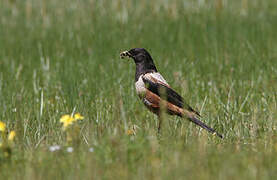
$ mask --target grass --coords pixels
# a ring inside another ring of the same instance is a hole
[[[0,159],[0,179],[15,179],[180,179],[276,179],[277,165],[277,141],[276,137],[277,97],[277,4],[275,0],[231,1],[220,0],[208,1],[122,1],[68,1],[0,0],[0,120],[6,123],[9,130],[16,129],[17,135],[11,159]],[[143,47],[149,50],[158,68],[174,89],[182,95],[190,105],[201,111],[203,121],[216,129],[226,137],[222,140],[214,137],[185,120],[175,117],[167,116],[162,131],[161,137],[157,137],[157,118],[145,109],[136,95],[134,88],[134,65],[132,61],[119,59],[119,53],[134,47]],[[59,120],[63,114],[70,114],[74,109],[86,118],[77,125],[80,127],[79,144],[74,147],[74,152],[68,153],[65,149],[67,142]],[[136,136],[128,136],[125,132],[134,125],[138,125]],[[62,145],[62,150],[55,152],[48,151],[51,145]],[[90,147],[94,147],[94,152],[89,152]]]

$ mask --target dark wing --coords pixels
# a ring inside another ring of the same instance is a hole
[[[158,82],[160,81],[154,81],[147,78],[143,76],[142,78],[145,84],[146,84],[146,88],[157,95],[163,99],[167,98],[166,99],[167,101],[181,108],[184,108],[188,110],[193,112],[199,116],[200,116],[200,114],[189,106],[188,104],[184,102],[183,98],[176,92],[168,86],[165,85],[161,83]]]

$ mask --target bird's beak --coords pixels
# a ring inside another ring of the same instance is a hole
[[[126,57],[132,57],[132,56],[128,51],[124,51],[120,53],[120,58],[122,59]]]

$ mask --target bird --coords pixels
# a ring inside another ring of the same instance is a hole
[[[161,128],[162,121],[161,114],[163,108],[169,115],[176,115],[182,118],[185,118],[204,129],[213,134],[219,136],[217,137],[223,138],[223,136],[215,130],[199,120],[201,114],[195,110],[185,102],[181,96],[177,92],[173,90],[164,78],[158,71],[150,54],[146,49],[142,48],[134,48],[129,50],[121,52],[120,55],[120,59],[129,58],[133,59],[136,66],[135,79],[135,86],[136,92],[143,103],[148,109],[159,117],[158,128],[158,132],[160,132]]]

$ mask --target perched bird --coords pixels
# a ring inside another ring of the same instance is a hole
[[[215,134],[221,138],[224,137],[223,136],[207,125],[199,120],[200,114],[188,105],[179,94],[172,89],[163,77],[158,71],[154,63],[152,58],[148,52],[148,51],[143,48],[136,48],[120,53],[120,58],[128,57],[133,59],[135,63],[136,67],[135,80],[135,85],[136,91],[139,97],[147,108],[154,113],[159,116],[158,132],[160,132],[161,127],[161,123],[160,113],[163,106],[167,113],[171,115],[176,115],[180,117],[184,117],[188,119],[199,126],[205,129],[211,133]]]

